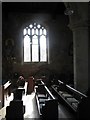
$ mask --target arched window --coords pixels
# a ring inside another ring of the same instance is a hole
[[[47,43],[46,45],[47,41],[47,31],[44,26],[41,25],[36,23],[32,23],[34,24],[30,24],[28,27],[24,28],[23,32],[24,40],[24,62],[47,62]]]

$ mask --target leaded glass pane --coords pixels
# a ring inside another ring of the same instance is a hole
[[[26,35],[26,29],[24,29],[23,34]]]
[[[31,24],[28,26],[31,28],[34,26]]]
[[[46,49],[46,37],[44,35],[40,37],[40,61],[45,62],[47,60]]]
[[[32,39],[32,44],[38,44],[38,38],[35,34]]]
[[[34,62],[38,62],[39,60],[39,58],[38,55],[39,57],[38,52],[38,45],[32,45],[32,61]]]
[[[40,29],[40,35],[42,35],[42,29]]]
[[[31,55],[30,52],[31,54],[30,49],[30,39],[28,35],[27,34],[24,38],[24,62],[30,62],[31,60]]]
[[[30,36],[30,29],[28,29],[28,33]]]
[[[34,29],[32,29],[32,35],[34,35]]]
[[[36,29],[36,35],[38,35],[38,29]]]
[[[37,27],[40,28],[41,27],[38,23]]]
[[[44,29],[43,32],[44,35],[46,35],[46,29]]]

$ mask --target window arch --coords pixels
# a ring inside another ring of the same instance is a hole
[[[24,62],[47,62],[47,31],[44,26],[40,25],[42,24],[32,23],[34,24],[30,24],[28,27],[24,28],[23,32],[24,40]]]

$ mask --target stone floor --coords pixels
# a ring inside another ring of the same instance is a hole
[[[33,91],[32,94],[28,95],[23,95],[22,99],[23,101],[24,106],[25,104],[25,110],[24,119],[27,120],[29,117],[30,119],[31,120],[32,117],[32,120],[36,119],[34,118],[39,118],[38,112],[35,99],[35,94]],[[70,113],[66,107],[59,103],[58,107],[58,111],[59,115],[57,116],[60,118],[66,118],[67,119],[74,118],[74,116]],[[5,120],[6,108],[5,110],[6,106],[8,106],[11,100],[12,102],[13,99],[13,94],[12,92],[10,97],[6,97],[8,98],[4,100],[6,101],[3,102],[5,102],[5,106],[0,110],[0,120],[2,119],[3,120],[4,119]]]

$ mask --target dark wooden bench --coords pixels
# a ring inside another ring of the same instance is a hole
[[[23,105],[23,101],[19,100],[14,100],[10,102],[10,106],[7,106],[6,109],[6,117],[5,115],[6,119],[7,120],[24,120],[24,116],[23,116],[25,112],[25,106]]]
[[[16,99],[21,100],[22,100],[22,96],[27,94],[27,83],[26,81],[24,86],[20,86],[13,90],[14,95],[14,99],[18,100]]]
[[[39,85],[38,83],[36,87],[35,85],[35,93],[37,106],[39,114],[42,119],[52,119],[52,118],[56,120],[57,118],[58,120],[58,103],[56,98],[55,100],[55,98],[45,84],[41,81],[41,84],[39,81]]]
[[[52,90],[52,93],[56,95],[57,96],[59,101],[61,100],[64,101],[65,104],[72,110],[73,110],[74,113],[77,114],[80,108],[79,109],[79,104],[81,104],[82,100],[82,99],[87,100],[87,96],[79,91],[66,84],[65,85],[62,81],[58,80],[58,84],[55,84],[51,86]]]
[[[12,82],[8,81],[3,85],[4,93],[5,95],[6,93],[6,98],[8,94],[10,97],[11,93],[11,83]]]

